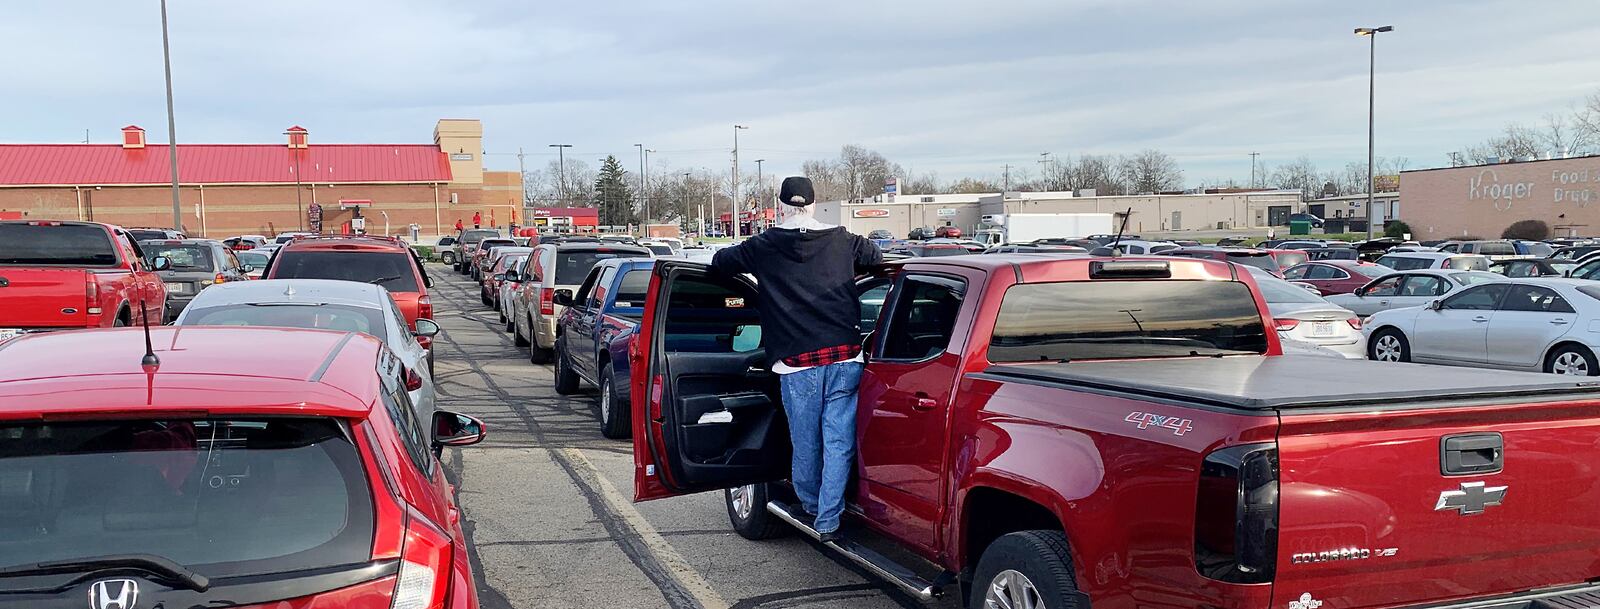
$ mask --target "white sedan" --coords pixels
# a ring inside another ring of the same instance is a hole
[[[1382,276],[1348,294],[1328,295],[1327,301],[1364,317],[1386,310],[1422,306],[1433,300],[1453,293],[1465,287],[1487,282],[1502,281],[1507,277],[1494,273],[1485,272],[1435,269],[1398,272]]]
[[[1596,353],[1600,351],[1600,283],[1581,280],[1550,278],[1546,279],[1521,279],[1473,285],[1419,307],[1389,310],[1373,315],[1366,323],[1369,358],[1380,361],[1417,362],[1594,376],[1600,373]]]
[[[419,336],[435,336],[440,328],[430,319],[418,319],[415,333],[408,329],[405,318],[386,289],[378,285],[349,281],[306,279],[271,279],[217,284],[204,290],[187,306],[174,323],[178,326],[263,326],[316,329],[365,333],[379,339],[397,356],[408,372],[406,390],[420,420],[431,421],[435,406],[436,392],[426,350],[415,339]]]
[[[1258,267],[1248,267],[1252,273],[1272,316],[1275,327],[1286,353],[1325,350],[1349,359],[1366,358],[1366,345],[1360,318],[1351,311],[1332,304],[1319,295],[1313,286],[1285,281]]]

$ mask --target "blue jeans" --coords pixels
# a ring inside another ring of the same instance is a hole
[[[855,457],[857,391],[863,368],[862,362],[839,362],[780,375],[782,400],[787,415],[793,450],[791,481],[802,508],[816,516],[815,529],[823,534],[838,529],[844,506],[844,496]]]

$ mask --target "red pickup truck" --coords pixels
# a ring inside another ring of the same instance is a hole
[[[121,227],[99,223],[68,221],[0,221],[0,342],[24,333],[65,329],[134,325],[141,322],[141,311],[157,326],[165,319],[166,286],[145,259],[135,240]]]
[[[1410,607],[1594,607],[1600,591],[1600,386],[1555,376],[1283,355],[1253,278],[1237,265],[1213,260],[987,255],[909,260],[859,284],[868,361],[860,386],[857,463],[846,518],[847,540],[826,546],[921,599],[958,587],[965,606],[1124,609],[1143,607],[1326,609]],[[775,377],[764,368],[753,284],[688,262],[657,263],[631,364],[636,501],[723,488],[735,531],[756,540],[792,529],[816,536],[790,509],[788,439]]]

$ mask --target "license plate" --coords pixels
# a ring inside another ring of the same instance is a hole
[[[21,329],[0,328],[0,342],[2,342],[21,335],[23,333]]]
[[[1336,329],[1333,322],[1316,322],[1312,324],[1310,335],[1314,337],[1330,337],[1336,335]]]
[[[167,291],[182,293],[188,291],[187,284],[168,282],[165,284]]]

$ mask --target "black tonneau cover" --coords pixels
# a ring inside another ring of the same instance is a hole
[[[1548,374],[1301,356],[1235,356],[1229,357],[1075,362],[1060,364],[1011,364],[990,366],[981,376],[992,378],[1047,383],[1227,408],[1253,410],[1380,405],[1402,403],[1517,398],[1549,399],[1559,397],[1600,400],[1600,379],[1578,378]]]

